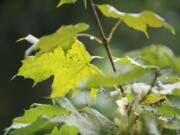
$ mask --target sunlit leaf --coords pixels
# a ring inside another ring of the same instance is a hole
[[[64,49],[66,50],[70,48],[71,46],[75,41],[78,33],[86,30],[89,28],[89,25],[84,23],[79,23],[75,25],[68,25],[60,27],[60,29],[56,32],[52,34],[45,36],[41,37],[39,40],[39,41],[36,46],[36,49],[40,49],[40,51],[39,53],[45,52],[49,52],[53,50],[59,46],[60,46]]]
[[[62,48],[60,47],[51,52],[43,54],[39,56],[39,55],[27,57],[23,62],[23,64],[19,71],[17,75],[19,76],[23,76],[26,78],[30,78],[34,80],[36,84],[37,83],[47,79],[51,76],[54,76],[54,80],[52,86],[52,92],[51,97],[64,96],[68,91],[72,89],[78,84],[86,78],[98,73],[99,73],[99,71],[94,65],[90,64],[91,59],[92,59],[88,52],[86,50],[84,46],[81,42],[77,41],[72,45],[72,48],[68,51],[66,55]]]
[[[91,89],[90,93],[93,100],[96,101],[96,100],[98,89],[92,88]]]
[[[171,24],[166,23],[164,19],[153,12],[151,11],[144,11],[138,14],[133,13],[129,13],[121,12],[116,9],[112,6],[107,4],[102,4],[104,5],[98,5],[99,10],[106,16],[111,18],[118,19],[122,21],[128,26],[136,30],[138,30],[144,32],[148,38],[147,26],[155,28],[164,27],[170,31],[174,34],[175,34],[174,28],[170,25]]]
[[[166,99],[166,97],[161,95],[149,94],[144,101],[144,103],[145,103],[149,105],[161,103],[165,101]]]

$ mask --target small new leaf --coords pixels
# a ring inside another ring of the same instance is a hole
[[[116,9],[112,6],[108,4],[98,5],[99,10],[106,16],[109,17],[116,19],[118,19],[122,21],[128,26],[136,30],[144,32],[147,37],[149,37],[148,35],[147,28],[148,26],[151,27],[155,28],[164,27],[168,30],[174,34],[175,34],[174,28],[170,25],[171,24],[166,23],[164,19],[153,12],[151,11],[144,11],[138,14],[133,13],[129,13],[121,12]]]
[[[64,4],[66,4],[73,3],[73,4],[77,2],[77,0],[60,0],[60,1],[57,7],[62,6]]]

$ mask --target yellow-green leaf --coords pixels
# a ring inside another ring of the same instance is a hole
[[[54,116],[63,114],[67,114],[68,112],[67,110],[59,106],[45,105],[45,104],[43,105],[39,105],[30,109],[25,111],[24,115],[21,117],[16,118],[12,121],[15,123],[31,123],[38,119],[41,116],[45,116],[51,118],[49,117],[54,117]]]
[[[77,128],[73,126],[64,125],[59,129],[56,127],[55,127],[50,135],[77,135],[78,133],[78,129]]]
[[[77,0],[60,0],[59,5],[58,3],[58,7],[63,5],[64,4],[73,3],[73,5],[76,1],[77,3]]]
[[[90,94],[93,100],[96,101],[96,100],[98,89],[92,88],[91,89]]]
[[[161,103],[164,101],[165,101],[166,97],[161,95],[149,94],[144,101],[144,103],[150,105],[154,104]]]
[[[106,16],[109,17],[116,19],[118,19],[122,21],[128,26],[136,30],[143,31],[148,38],[147,26],[155,28],[164,27],[170,31],[174,34],[175,34],[174,28],[169,24],[165,22],[165,20],[163,18],[151,11],[144,11],[138,14],[136,13],[129,13],[121,12],[116,9],[112,6],[108,4],[104,4],[102,5],[98,5],[99,10]]]
[[[43,55],[30,56],[25,59],[21,68],[19,69],[18,76],[23,76],[26,78],[30,78],[34,80],[36,84],[37,83],[47,79],[51,76],[54,76],[54,80],[52,86],[52,91],[53,89],[51,96],[52,97],[64,96],[68,91],[76,87],[81,81],[90,76],[98,73],[99,72],[97,68],[94,65],[90,64],[91,59],[92,59],[88,52],[86,50],[84,46],[80,41],[76,40],[73,44],[71,49],[69,50],[68,51],[66,55],[62,48],[60,47],[51,52],[42,54]]]
[[[60,46],[64,49],[66,50],[70,48],[73,43],[76,39],[78,33],[86,30],[89,28],[89,25],[84,23],[79,23],[75,25],[71,25],[63,26],[56,32],[52,34],[45,36],[44,36],[40,38],[38,43],[37,44],[36,49],[40,49],[40,53],[47,52],[49,52],[53,50],[59,46]]]

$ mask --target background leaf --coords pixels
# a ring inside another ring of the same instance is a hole
[[[29,125],[28,125],[25,127],[17,129],[15,129],[8,134],[11,135],[37,135],[44,134],[51,131],[53,128],[54,127],[56,126],[56,123],[54,123],[48,122],[50,121],[46,118],[40,118],[38,119]]]
[[[78,135],[78,129],[76,127],[65,125],[64,125],[59,129],[56,127],[54,128],[51,134],[48,135]]]
[[[121,12],[116,9],[112,6],[107,4],[101,4],[103,5],[98,5],[99,10],[106,16],[109,17],[116,19],[118,19],[122,21],[128,26],[136,30],[143,31],[148,38],[147,26],[149,26],[155,28],[164,27],[170,31],[174,34],[175,34],[174,28],[170,25],[171,24],[166,23],[164,19],[153,12],[151,11],[144,11],[138,14],[133,13],[129,13]]]
[[[34,121],[41,116],[45,116],[51,118],[49,117],[54,117],[54,116],[63,114],[67,114],[68,112],[67,110],[59,106],[45,105],[44,103],[43,105],[39,105],[35,107],[31,108],[30,109],[25,111],[24,115],[21,117],[19,117],[13,120],[14,123],[30,123]]]
[[[158,108],[158,112],[162,114],[163,115],[168,116],[172,116],[172,117],[176,116],[180,116],[180,109],[179,109],[175,107],[170,106],[166,104],[164,105],[162,105],[162,106]]]

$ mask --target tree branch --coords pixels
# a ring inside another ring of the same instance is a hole
[[[96,8],[93,0],[90,0],[90,6],[96,21],[99,31],[100,35],[101,35],[102,41],[108,55],[109,60],[111,64],[113,70],[116,74],[117,71],[114,63],[112,54],[110,49],[108,40],[106,36],[105,35],[104,28],[103,30],[102,24],[96,10]],[[122,94],[124,91],[122,86],[120,84],[119,87]]]
[[[116,68],[114,63],[113,60],[111,51],[109,47],[108,41],[105,35],[101,22],[96,10],[95,4],[94,4],[93,0],[90,0],[90,6],[93,13],[98,27],[102,40],[103,43],[108,55],[112,68],[114,72],[116,72]]]

